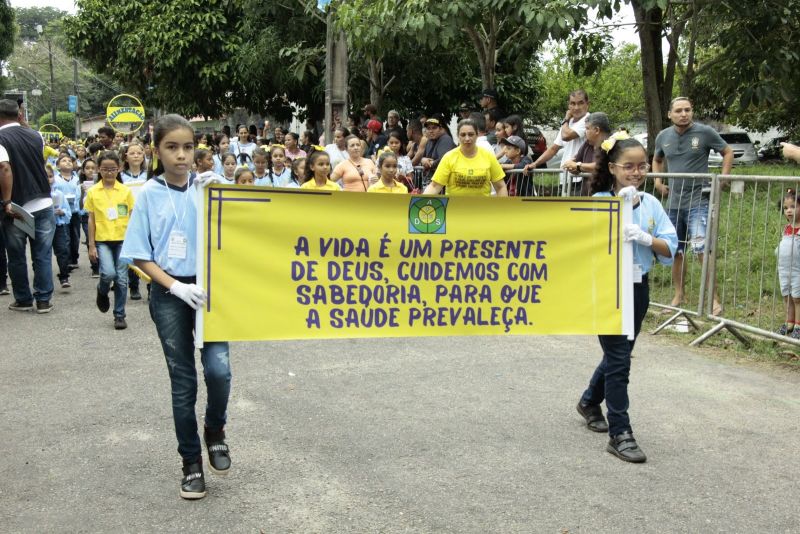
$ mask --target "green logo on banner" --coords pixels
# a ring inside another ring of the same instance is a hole
[[[414,234],[446,234],[446,211],[447,199],[417,197],[411,200],[409,212],[409,233]]]

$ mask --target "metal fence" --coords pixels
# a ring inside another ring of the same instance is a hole
[[[685,271],[656,264],[649,276],[652,312],[663,315],[664,320],[651,332],[655,334],[669,328],[684,332],[695,331],[697,336],[690,345],[699,345],[720,331],[727,330],[743,344],[751,344],[746,333],[800,346],[800,340],[775,332],[786,319],[786,306],[779,284],[776,250],[787,222],[782,209],[782,201],[787,189],[800,187],[800,177],[746,176],[739,175],[651,173],[639,188],[661,200],[666,209],[674,211],[672,216],[705,228],[705,236],[690,236],[683,242]],[[520,171],[508,171],[506,180],[517,196],[577,196],[588,192],[578,183],[564,179],[559,169],[538,169],[526,176]],[[415,168],[415,183],[422,191],[426,185],[421,168]],[[670,189],[656,188],[658,179]],[[684,292],[676,291],[682,277]],[[703,324],[713,325],[704,332]]]

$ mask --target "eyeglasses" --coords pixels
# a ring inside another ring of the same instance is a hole
[[[620,164],[612,163],[612,165],[622,168],[625,172],[630,173],[637,169],[641,173],[645,173],[649,171],[650,167],[649,163],[642,163],[637,165],[632,163],[627,163],[622,165]]]
[[[100,168],[99,171],[103,173],[114,173],[118,172],[118,168],[116,167],[114,168]]]

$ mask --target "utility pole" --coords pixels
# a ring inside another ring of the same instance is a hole
[[[75,101],[75,128],[74,139],[79,140],[81,137],[81,124],[79,115],[80,107],[80,102],[78,80],[78,63],[77,59],[73,58],[73,75]]]
[[[328,7],[327,18],[325,86],[325,143],[333,143],[333,129],[334,119],[337,115],[342,124],[346,124],[347,116],[348,60],[346,39],[342,33],[334,31],[333,10]]]
[[[54,76],[53,57],[52,52],[51,41],[49,38],[47,41],[48,45],[49,61],[50,72],[51,98],[52,123],[55,124],[57,120],[56,113],[56,98],[54,90],[55,86],[54,80]]]

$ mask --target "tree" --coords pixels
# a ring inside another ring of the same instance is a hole
[[[607,113],[613,125],[620,125],[644,118],[645,110],[639,48],[631,43],[609,52],[600,66],[596,68],[593,75],[585,75],[581,72],[576,74],[574,67],[575,59],[569,55],[566,45],[557,46],[553,51],[553,57],[543,63],[541,78],[541,98],[537,104],[546,121],[557,125],[563,117],[566,103],[569,92],[578,88],[585,88],[590,98],[592,111],[601,111]]]
[[[61,130],[63,136],[74,139],[75,137],[75,114],[67,111],[58,111],[56,115],[56,119],[55,123],[52,122],[52,117],[51,113],[47,113],[39,117],[37,124],[40,127],[45,124],[54,124]]]
[[[7,0],[3,0],[0,4],[0,34],[8,36],[0,41],[0,67],[5,61],[12,53],[14,46],[14,13]],[[0,90],[3,86],[4,78],[0,77]]]
[[[41,26],[44,30],[52,22],[62,19],[68,13],[53,7],[49,6],[45,7],[14,8],[16,20],[18,27],[18,36],[23,42],[36,41],[40,38],[36,27]]]
[[[552,0],[545,2],[530,0],[453,0],[446,2],[435,0],[342,0],[336,4],[338,25],[347,34],[352,46],[362,50],[375,46],[377,56],[392,44],[392,37],[410,40],[428,50],[450,47],[453,42],[464,39],[471,44],[480,69],[481,80],[483,87],[494,87],[498,63],[505,56],[518,66],[529,67],[525,59],[534,54],[547,38],[562,38],[575,31],[588,20],[586,4],[571,0]]]

